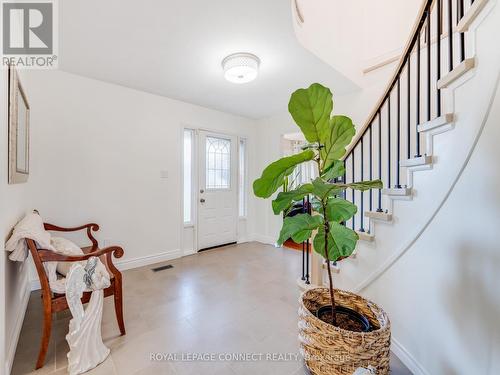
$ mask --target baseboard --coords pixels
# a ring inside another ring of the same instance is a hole
[[[411,372],[415,375],[430,375],[424,368],[403,346],[394,336],[391,339],[391,350]]]
[[[189,256],[197,253],[197,251],[193,249],[194,250],[184,251],[182,254],[182,256]]]
[[[253,234],[251,237],[253,241],[259,242],[265,244],[267,244],[275,246],[276,242],[276,240],[274,237],[257,234]]]
[[[31,284],[27,276],[23,287],[24,291],[21,301],[20,310],[15,323],[14,327],[13,336],[10,341],[10,347],[6,350],[5,367],[5,374],[10,374],[14,360],[15,355],[24,319],[28,305],[30,295],[31,291]]]
[[[137,268],[153,264],[170,260],[182,257],[185,254],[179,249],[176,249],[152,255],[145,256],[117,262],[115,264],[120,271],[124,271],[130,269]]]
[[[31,291],[33,291],[41,289],[41,287],[40,282],[38,278],[35,279],[31,280],[30,279],[30,283]]]

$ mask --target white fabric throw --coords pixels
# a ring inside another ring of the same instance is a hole
[[[51,289],[57,293],[65,294],[65,279],[57,279],[57,272],[64,276],[66,276],[74,262],[45,262],[44,265]],[[55,252],[62,255],[71,256],[78,256],[83,255],[82,249],[72,242],[62,237],[52,237],[50,241]],[[82,265],[86,265],[86,261],[82,261]]]
[[[28,255],[28,248],[25,239],[31,239],[35,241],[40,248],[51,250],[55,250],[51,244],[51,234],[44,229],[43,221],[40,215],[36,213],[29,213],[21,221],[17,223],[10,238],[7,242],[5,247],[7,251],[11,252],[9,259],[13,261],[24,261]]]
[[[71,268],[66,278],[66,298],[73,317],[69,324],[69,333],[65,336],[71,351],[67,354],[68,360],[68,371],[70,375],[75,375],[83,373],[95,367],[104,361],[110,353],[110,349],[105,346],[102,340],[101,331],[101,327],[103,304],[103,289],[110,286],[110,277],[105,267],[99,259],[95,257],[91,257],[84,267],[80,262],[72,264]],[[85,310],[81,301],[82,293],[87,290],[92,290],[92,294],[88,305]]]
[[[81,248],[77,245],[73,243],[73,242],[62,237],[51,237],[51,244],[53,247],[55,252],[62,255],[71,256],[79,256],[84,254]],[[74,262],[58,262],[57,267],[57,272],[64,276],[67,275],[73,263]],[[86,261],[82,264],[85,265]]]

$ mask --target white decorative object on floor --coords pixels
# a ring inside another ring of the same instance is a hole
[[[66,298],[73,317],[69,324],[69,333],[65,336],[70,348],[68,355],[68,371],[70,375],[81,374],[94,368],[105,360],[110,353],[110,349],[105,346],[102,340],[101,329],[103,302],[103,289],[110,286],[110,277],[105,267],[97,257],[91,257],[85,266],[79,263],[74,263],[66,277]],[[89,303],[85,311],[80,299],[84,291],[93,291]]]

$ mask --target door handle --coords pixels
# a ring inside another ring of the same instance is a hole
[[[201,203],[205,203],[205,199],[201,198],[200,201]]]

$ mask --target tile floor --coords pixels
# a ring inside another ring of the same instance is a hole
[[[138,374],[206,375],[217,374],[301,375],[308,373],[299,359],[276,361],[231,361],[229,357],[222,361],[174,361],[172,357],[157,361],[150,360],[151,353],[169,354],[177,352],[179,360],[181,353],[213,353],[224,355],[235,353],[298,353],[296,312],[299,293],[296,281],[301,269],[300,251],[281,249],[253,242],[204,252],[165,263],[172,264],[173,268],[154,273],[149,266],[124,272],[125,319],[127,335],[120,338],[114,314],[112,298],[105,298],[102,329],[104,342],[111,350],[111,354],[106,361],[87,374],[119,375]],[[37,374],[66,374],[68,348],[65,338],[70,317],[67,312],[58,314],[53,325],[53,333],[45,366],[38,371],[33,370],[37,355],[40,336],[41,308],[39,292],[32,292],[12,369],[12,375]],[[391,360],[392,375],[412,374],[394,356]]]

